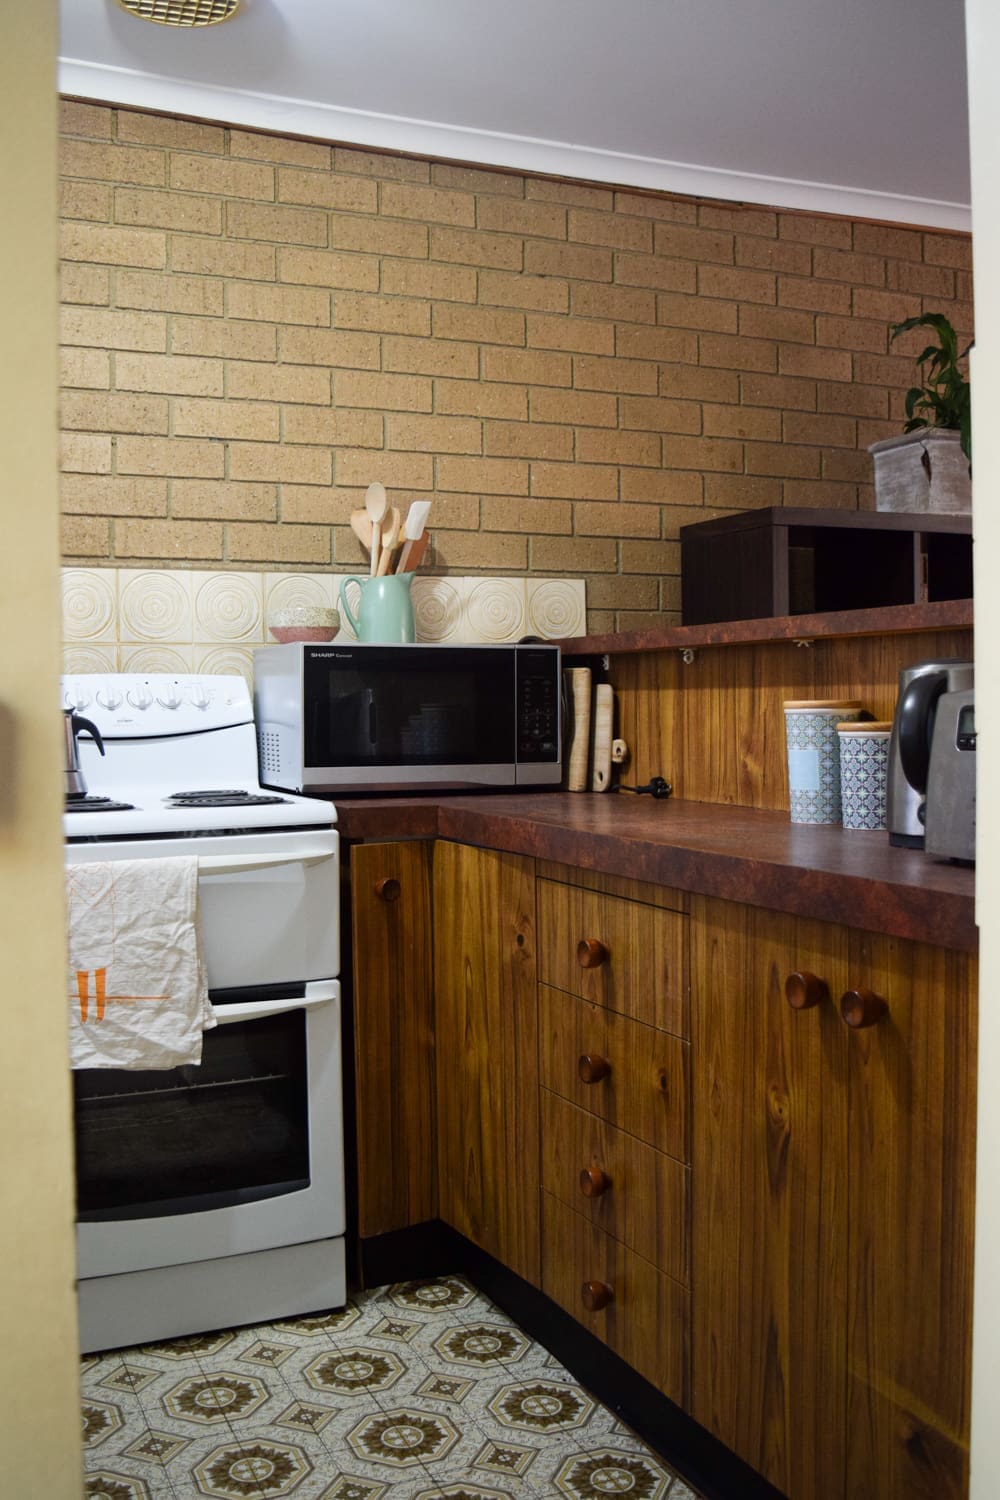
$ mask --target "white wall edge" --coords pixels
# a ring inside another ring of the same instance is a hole
[[[970,205],[883,193],[853,187],[764,176],[595,149],[572,144],[485,131],[344,108],[308,101],[180,80],[154,74],[61,57],[57,84],[61,93],[100,102],[190,116],[283,134],[305,136],[356,146],[671,193],[970,232]]]

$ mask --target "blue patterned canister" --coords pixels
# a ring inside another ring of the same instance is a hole
[[[784,702],[787,742],[791,822],[811,824],[838,824],[841,819],[840,764],[837,725],[842,722],[858,719],[862,711],[861,703],[850,700],[796,700]]]
[[[855,723],[843,722],[838,725],[841,776],[842,818],[844,829],[877,831],[886,829],[886,792],[889,742],[892,727],[890,723]]]

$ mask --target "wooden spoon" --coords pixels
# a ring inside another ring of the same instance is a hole
[[[350,523],[352,530],[366,550],[370,551],[372,544],[372,522],[363,508],[351,512]]]
[[[370,576],[375,577],[378,570],[381,535],[381,525],[387,509],[387,498],[384,486],[377,481],[369,485],[365,495],[365,508],[372,525]]]
[[[398,545],[401,527],[401,513],[397,507],[389,507],[387,520],[383,521],[381,540],[381,553],[378,569],[378,576],[388,575],[392,570],[393,554]]]

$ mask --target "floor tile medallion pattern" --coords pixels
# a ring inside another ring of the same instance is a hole
[[[238,672],[250,681],[253,649],[271,642],[267,622],[273,611],[305,604],[337,607],[346,575],[290,573],[212,572],[178,569],[64,568],[62,573],[64,669],[67,673],[120,672]],[[515,640],[530,634],[549,639],[585,634],[586,622],[584,580],[524,578],[435,578],[417,575],[412,586],[417,638],[424,641],[496,643]],[[354,638],[342,611],[340,639]],[[356,585],[349,585],[348,599],[357,608]]]
[[[342,1311],[89,1356],[82,1363],[82,1414],[86,1500],[272,1500],[289,1495],[297,1500],[599,1500],[618,1495],[634,1500],[699,1500],[694,1491],[605,1408],[596,1402],[544,1348],[528,1339],[500,1310],[461,1277],[402,1283],[359,1296]]]

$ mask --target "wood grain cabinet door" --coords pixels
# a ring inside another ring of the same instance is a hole
[[[434,858],[435,965],[437,1033],[438,1147],[441,1217],[531,1283],[539,1285],[539,1105],[534,862],[526,858],[442,841],[436,844]]]
[[[434,1075],[434,1035],[431,905],[431,843],[423,841],[354,846],[350,854],[352,925],[359,1235],[369,1237],[437,1217]]]

